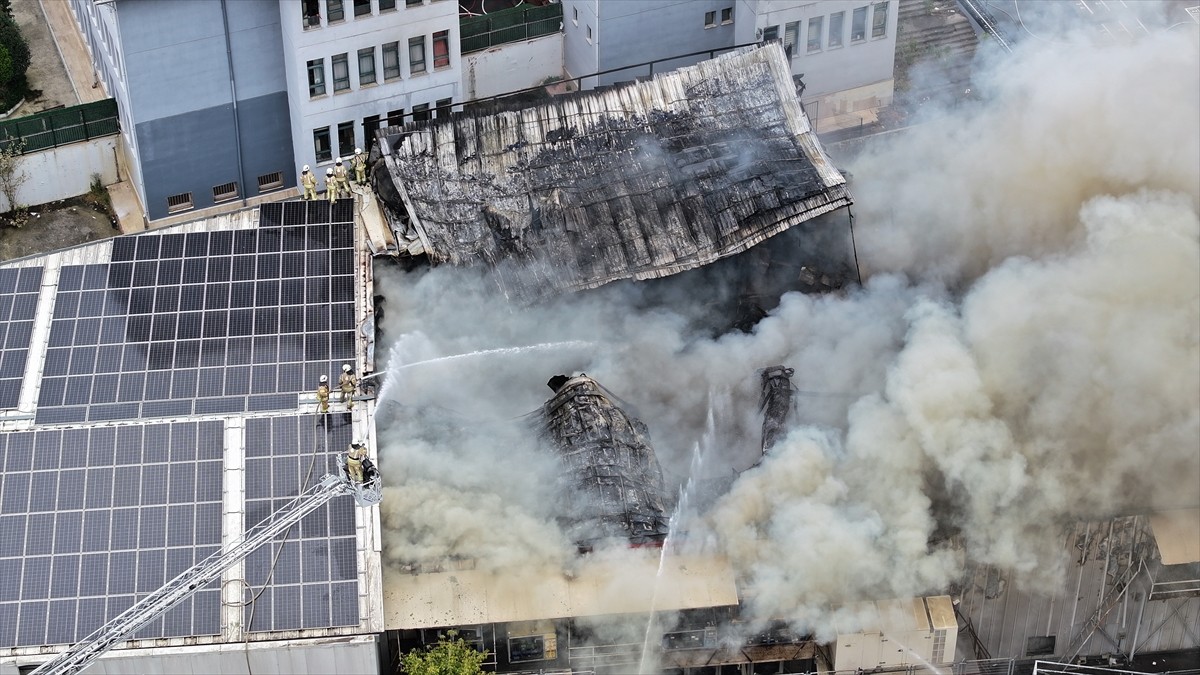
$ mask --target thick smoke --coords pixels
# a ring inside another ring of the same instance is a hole
[[[477,273],[445,268],[415,274],[379,270],[376,287],[388,298],[382,332],[394,345],[379,419],[381,466],[389,486],[384,502],[385,560],[395,566],[462,557],[492,569],[524,565],[571,565],[572,548],[555,522],[555,466],[523,418],[551,395],[544,381],[555,373],[587,372],[628,403],[627,410],[647,423],[671,487],[684,481],[712,410],[716,436],[704,443],[703,478],[740,474],[730,491],[688,534],[731,558],[746,605],[758,618],[784,618],[828,638],[845,602],[946,591],[967,560],[1003,566],[1018,584],[1046,587],[1060,578],[1061,528],[1073,520],[1200,503],[1200,56],[1194,33],[1177,32],[1125,46],[1029,43],[979,80],[983,101],[943,112],[854,159],[858,251],[868,278],[861,288],[823,296],[789,294],[752,332],[711,337],[694,321],[716,290],[683,287],[665,303],[647,307],[640,285],[622,283],[526,309],[510,306]],[[758,368],[781,363],[795,368],[799,424],[758,465]],[[418,363],[451,355],[548,343],[558,346]]]

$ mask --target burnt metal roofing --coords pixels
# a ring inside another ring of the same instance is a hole
[[[399,237],[418,244],[434,263],[489,264],[508,296],[527,301],[555,293],[591,288],[624,278],[646,279],[670,275],[738,253],[801,222],[851,203],[845,181],[821,148],[798,99],[783,48],[776,44],[738,51],[642,82],[557,98],[524,110],[463,113],[450,118],[418,123],[386,137],[382,148],[391,183],[382,190]]]

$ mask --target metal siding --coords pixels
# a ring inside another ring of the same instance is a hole
[[[241,193],[247,198],[258,195],[257,176],[276,171],[282,171],[284,188],[295,187],[298,170],[294,160],[292,138],[288,121],[288,100],[286,90],[246,100],[239,100],[238,107],[242,157],[246,185]]]

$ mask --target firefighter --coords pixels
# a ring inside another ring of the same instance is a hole
[[[347,197],[351,195],[347,170],[343,163],[342,157],[336,157],[335,166],[333,170],[339,196],[343,193]]]
[[[352,372],[352,366],[349,364],[344,364],[342,369],[343,371],[339,379],[339,387],[341,394],[341,402],[345,403],[348,411],[353,409],[353,398],[357,388],[357,382]]]
[[[328,383],[328,377],[322,374],[319,379],[319,384],[316,392],[316,396],[318,404],[319,413],[327,413],[328,409],[330,390]]]
[[[352,164],[355,174],[355,180],[357,184],[361,186],[366,185],[366,155],[362,152],[361,148],[356,148],[354,158],[353,156]]]
[[[335,202],[338,197],[338,183],[334,173],[334,169],[332,167],[326,169],[326,194],[331,204]]]
[[[353,481],[357,483],[363,483],[365,478],[363,467],[363,462],[366,457],[366,450],[362,443],[358,441],[353,441],[351,445],[346,457],[346,466],[348,477]]]
[[[304,165],[302,169],[301,180],[303,191],[302,200],[311,201],[316,199],[316,194],[317,180],[310,170],[309,165]]]

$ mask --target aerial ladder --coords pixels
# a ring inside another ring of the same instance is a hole
[[[222,575],[224,571],[275,538],[338,495],[350,494],[360,506],[369,507],[381,500],[381,482],[378,472],[368,459],[363,459],[364,481],[360,483],[352,479],[346,468],[346,456],[343,452],[337,456],[338,473],[325,475],[315,484],[293,498],[289,502],[233,541],[154,591],[77,643],[33,671],[37,675],[61,675],[77,673],[140,628]]]

